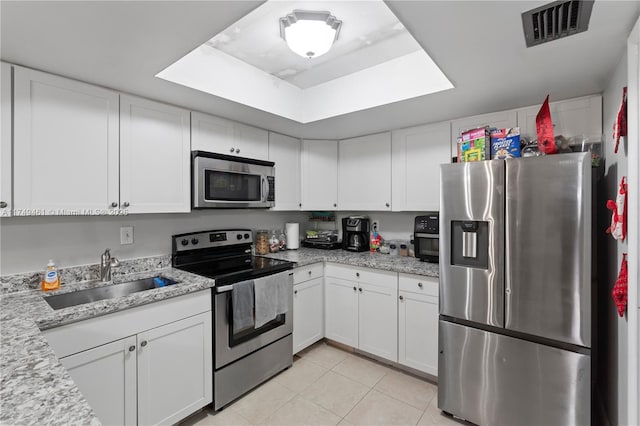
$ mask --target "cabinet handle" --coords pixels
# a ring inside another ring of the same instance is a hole
[[[132,345],[131,347],[130,345],[128,349],[130,353],[131,352],[135,351],[135,345]]]
[[[309,276],[313,275],[312,274],[312,271],[308,271]]]
[[[6,208],[8,204],[6,202],[2,201],[0,201],[0,208]]]
[[[299,207],[302,207],[302,203],[299,203]]]
[[[391,205],[388,203],[386,203],[385,206],[388,207]]]
[[[400,302],[401,301],[405,298],[401,295],[399,297]]]
[[[423,285],[420,281],[418,284],[418,287],[422,289],[423,287]]]
[[[148,342],[146,341],[142,341],[141,343],[141,347],[145,347],[146,346]]]
[[[299,290],[294,290],[294,295],[297,295],[298,291]]]
[[[118,206],[118,203],[116,202],[112,202],[111,204],[111,208],[112,207],[114,208]]]
[[[362,288],[361,288],[359,288],[359,292],[361,292],[362,294],[363,290]]]
[[[236,148],[236,153],[239,154],[240,153],[240,149],[238,148]]]
[[[353,290],[356,291],[357,291],[357,289],[354,285]]]
[[[230,150],[231,153],[234,153],[235,152],[235,148],[231,147]]]
[[[335,203],[334,202],[333,207],[337,207],[337,204]]]
[[[128,202],[124,202],[123,204],[123,208],[124,206],[125,208],[130,206],[130,203]]]
[[[360,277],[360,275],[358,271],[356,274],[356,277]]]

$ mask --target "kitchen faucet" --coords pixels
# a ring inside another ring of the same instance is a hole
[[[101,256],[100,271],[100,282],[108,282],[112,280],[111,273],[111,266],[119,266],[119,261],[116,257],[111,258],[110,250],[108,247]]]

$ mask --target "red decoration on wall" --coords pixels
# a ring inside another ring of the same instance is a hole
[[[621,179],[615,202],[612,200],[607,200],[607,208],[612,211],[611,226],[605,231],[611,234],[614,239],[624,241],[627,233],[627,188],[626,177],[623,176]]]
[[[619,142],[621,136],[627,136],[628,132],[627,127],[627,87],[624,87],[623,90],[622,102],[621,103],[616,120],[613,127],[614,153],[618,153]]]
[[[539,151],[548,154],[553,154],[557,152],[553,130],[553,126],[549,106],[549,96],[548,94],[541,108],[536,117],[536,129],[538,141],[538,147]]]
[[[613,298],[620,317],[623,317],[626,310],[628,299],[628,281],[627,258],[626,260],[627,253],[623,253],[620,272],[612,291],[612,296]]]

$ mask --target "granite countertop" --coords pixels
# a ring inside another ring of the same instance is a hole
[[[213,280],[170,267],[168,255],[127,261],[114,270],[113,281],[107,284],[96,281],[97,264],[59,270],[63,283],[60,290],[49,292],[46,296],[125,282],[160,275],[176,280],[178,284],[162,288],[144,291],[121,297],[66,308],[54,311],[45,301],[42,292],[38,289],[39,273],[18,274],[13,276],[0,277],[0,409],[0,425],[46,424],[57,424],[100,425],[99,420],[49,345],[41,331],[47,329],[127,309],[209,288],[215,284]],[[438,265],[419,261],[415,258],[385,255],[377,253],[302,248],[266,255],[266,257],[294,262],[297,267],[324,261],[356,266],[421,275],[438,277]]]
[[[362,267],[434,277],[439,277],[439,265],[421,261],[417,258],[409,257],[393,256],[386,254],[366,252],[351,252],[339,249],[335,250],[327,250],[307,248],[302,248],[295,250],[290,250],[264,255],[266,257],[295,262],[297,267],[324,261]]]
[[[160,275],[176,280],[179,283],[166,287],[143,291],[122,297],[65,308],[55,311],[44,301],[42,292],[33,288],[33,277],[26,275],[2,278],[3,293],[0,297],[0,425],[48,424],[100,425],[99,420],[49,345],[41,330],[119,311],[209,288],[215,284],[213,280],[168,267],[165,259],[158,263],[165,268],[137,271],[137,267],[145,268],[148,258],[138,262],[132,261],[118,274],[114,274],[113,282],[105,284],[94,280],[73,282],[73,278],[84,277],[91,267],[74,268],[61,272],[63,283],[60,290],[48,293],[47,296]],[[69,282],[65,284],[65,276]]]

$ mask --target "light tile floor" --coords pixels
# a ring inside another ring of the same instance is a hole
[[[182,426],[245,425],[449,425],[461,425],[456,421],[441,413],[437,406],[437,386],[427,381],[321,342],[295,356],[293,366],[217,413],[207,409],[185,420]]]

